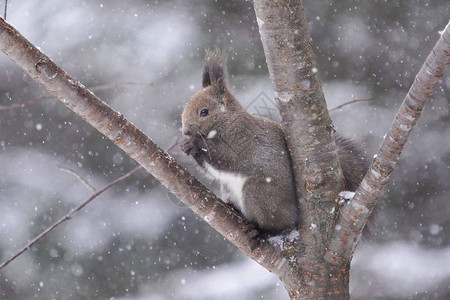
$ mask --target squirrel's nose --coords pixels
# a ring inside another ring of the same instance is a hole
[[[182,131],[184,135],[192,135],[192,129],[190,125],[188,124],[183,124],[182,127]]]

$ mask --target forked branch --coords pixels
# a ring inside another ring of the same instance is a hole
[[[443,74],[444,69],[450,62],[450,21],[438,41],[422,66],[395,117],[378,153],[361,184],[352,200],[348,201],[341,209],[339,218],[325,257],[328,262],[339,264],[344,264],[350,260],[362,231],[370,216],[398,160],[404,146],[425,105],[430,98]]]

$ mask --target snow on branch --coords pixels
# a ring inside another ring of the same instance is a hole
[[[450,62],[450,26],[447,25],[440,38],[422,66],[395,117],[380,149],[354,197],[341,208],[340,213],[325,259],[329,262],[337,264],[344,264],[350,260],[362,231],[370,216],[398,160],[404,146],[426,103],[430,98],[443,74],[444,69]]]
[[[0,49],[4,53],[34,79],[62,102],[75,113],[111,140],[128,155],[135,160],[167,188],[171,192],[211,226],[257,262],[268,269],[278,274],[291,271],[283,259],[277,259],[281,250],[268,242],[259,242],[257,251],[251,251],[247,233],[248,225],[247,221],[205,187],[193,176],[142,132],[120,114],[115,111],[80,83],[71,77],[25,38],[13,27],[2,19],[0,19]]]

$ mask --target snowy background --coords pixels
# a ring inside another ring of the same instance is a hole
[[[184,104],[199,87],[204,49],[222,46],[229,54],[230,87],[237,97],[250,111],[274,117],[271,87],[251,1],[199,0],[130,1],[10,0],[7,20],[69,73],[88,87],[117,84],[110,88],[95,93],[167,150],[180,139],[180,115]],[[0,299],[194,299],[287,299],[287,293],[276,277],[243,255],[172,196],[150,176],[142,171],[105,193],[0,272]],[[9,106],[50,96],[2,53],[0,60],[0,261],[5,260],[28,241],[90,195],[90,191],[75,177],[56,168],[58,164],[73,169],[99,188],[132,169],[137,164],[54,98],[44,99],[18,107]],[[369,157],[375,153],[415,75],[447,23],[450,15],[450,3],[446,0],[420,1],[304,1],[328,105],[333,107],[353,99],[374,98],[373,102],[354,104],[332,113],[334,124],[345,135],[364,141]],[[450,74],[448,70],[414,131],[388,187],[379,213],[369,235],[357,250],[352,267],[351,288],[354,299],[448,299],[450,286],[450,106]],[[195,171],[194,164],[175,147],[169,151],[190,170]],[[147,83],[128,85],[123,82]]]

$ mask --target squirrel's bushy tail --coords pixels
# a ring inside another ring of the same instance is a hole
[[[360,184],[369,167],[369,162],[364,152],[359,144],[354,141],[350,139],[337,134],[336,139],[337,150],[344,176],[346,185],[346,189],[350,191],[355,191]]]

